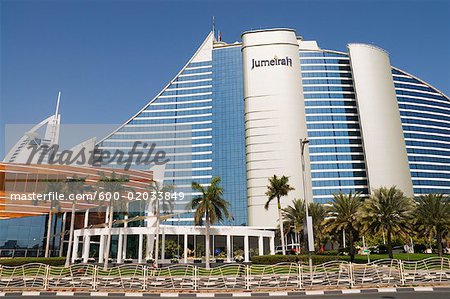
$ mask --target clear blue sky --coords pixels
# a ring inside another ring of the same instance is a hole
[[[250,1],[19,1],[0,0],[1,10],[1,136],[0,157],[3,157],[3,125],[11,123],[37,123],[53,112],[58,89],[64,93],[61,108],[62,122],[67,124],[118,123],[125,121],[166,85],[191,56],[211,29],[211,16],[215,16],[217,29],[221,30],[224,41],[233,42],[240,39],[240,35],[244,30],[272,27],[292,27],[307,40],[317,40],[322,48],[344,50],[349,42],[373,43],[389,51],[393,64],[423,79],[449,95],[450,89],[450,1]]]

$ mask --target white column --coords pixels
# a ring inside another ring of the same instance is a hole
[[[109,221],[109,212],[110,208],[111,207],[107,206],[105,212],[105,223],[108,223]]]
[[[84,224],[83,228],[87,228],[89,224],[89,210],[88,208],[85,212],[84,220]],[[87,242],[86,237],[84,234],[84,230],[82,230],[83,234],[83,260],[84,258],[84,250],[86,242]]]
[[[249,236],[247,235],[245,236],[244,237],[244,262],[248,262],[250,261],[249,256]]]
[[[117,255],[117,263],[122,263],[122,259],[123,241],[123,236],[122,231],[121,233],[122,228],[119,228],[118,244]]]
[[[143,261],[142,262],[143,256],[142,252],[143,250],[143,234],[139,234],[138,256],[138,263],[142,263]]]
[[[274,237],[270,237],[270,254],[273,255],[275,254],[275,241]]]
[[[72,263],[73,263],[76,261],[74,260],[78,258],[79,237],[80,236],[74,236],[73,242],[72,257]]]
[[[232,255],[232,251],[231,236],[230,234],[227,234],[226,237],[227,254],[227,262],[231,262]]]
[[[162,234],[161,243],[161,261],[163,262],[165,258],[165,234],[164,229],[161,229],[161,236]]]
[[[84,225],[85,228],[88,227],[89,223],[89,210],[88,208],[85,212]]]
[[[86,236],[84,236],[83,247],[83,254],[82,252],[83,263],[87,263],[89,257],[90,245],[90,236],[88,235]]]
[[[183,243],[184,249],[184,263],[187,263],[188,257],[188,235],[186,234],[184,234],[184,245]]]
[[[263,255],[264,253],[264,244],[263,237],[261,234],[258,238],[258,243],[259,255]]]
[[[123,250],[122,255],[123,259],[126,259],[127,257],[127,233],[124,232],[123,237]],[[124,228],[128,227],[128,223],[126,222],[124,222]],[[126,220],[128,219],[128,215],[125,215],[124,218]]]
[[[302,165],[300,157],[300,139],[307,138],[307,131],[299,52],[299,43],[295,31],[291,29],[271,29],[246,32],[242,35],[242,56],[244,87],[246,152],[247,187],[248,201],[248,226],[270,227],[275,228],[277,224],[278,214],[276,203],[271,204],[268,210],[264,209],[264,205],[268,198],[265,194],[267,190],[268,178],[275,174],[279,176],[285,175],[289,177],[289,185],[295,188],[283,200],[283,206],[289,205],[294,198],[312,198],[303,194]],[[306,172],[309,173],[309,155],[305,154]],[[306,182],[308,193],[311,188],[308,174]]]
[[[104,235],[100,235],[99,253],[98,260],[98,261],[100,264],[103,263],[104,259],[105,243],[106,239]]]
[[[357,102],[366,161],[368,179],[371,191],[376,188],[396,186],[408,197],[413,196],[413,189],[407,153],[400,115],[389,56],[387,52],[373,45],[357,44],[349,44],[348,48]]]

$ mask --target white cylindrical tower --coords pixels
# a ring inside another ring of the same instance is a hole
[[[299,48],[295,31],[290,29],[271,29],[246,32],[242,35],[243,44],[242,48],[243,60],[245,111],[246,150],[247,173],[248,215],[248,224],[252,226],[271,227],[276,227],[278,217],[276,199],[267,211],[263,208],[268,198],[265,194],[267,190],[268,178],[274,175],[280,176],[284,175],[289,177],[289,184],[296,189],[291,191],[287,197],[282,198],[282,206],[286,207],[295,198],[304,198],[303,191],[300,140],[307,137],[306,122],[300,70]],[[310,182],[308,151],[305,152],[307,182]],[[308,194],[312,187],[307,186]],[[308,200],[313,199],[309,193]]]
[[[395,90],[388,53],[381,49],[370,45],[360,44],[350,44],[348,46],[361,125],[362,136],[365,152],[370,190],[384,186],[385,187],[396,186],[408,196],[413,196],[413,189],[406,148]]]

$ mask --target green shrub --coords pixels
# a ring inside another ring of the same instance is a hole
[[[40,263],[49,265],[54,266],[63,266],[65,262],[65,257],[53,257],[49,258],[33,257],[19,257],[17,258],[5,258],[0,259],[0,264],[6,266],[20,266],[25,264],[36,263]]]
[[[281,263],[297,263],[301,262],[303,264],[308,264],[308,256],[306,255],[264,255],[262,256],[255,256],[251,258],[252,264],[263,264],[265,265]],[[313,255],[312,260],[313,264],[317,265],[331,261],[342,260],[349,260],[349,257],[345,256],[327,255]]]

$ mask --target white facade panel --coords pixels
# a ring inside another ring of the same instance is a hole
[[[388,187],[395,185],[408,196],[413,196],[413,190],[405,143],[391,70],[389,55],[383,50],[370,45],[356,44],[348,45],[357,101],[360,117],[361,128],[366,158],[367,169],[370,188],[372,190],[383,186]]]

